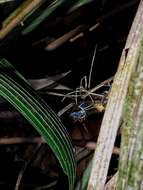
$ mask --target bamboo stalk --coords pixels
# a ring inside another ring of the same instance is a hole
[[[105,186],[104,190],[115,190],[116,188],[117,181],[118,173],[118,171],[115,175],[114,173],[114,176],[109,180]]]
[[[141,0],[138,10],[131,29],[124,49],[122,54],[117,72],[115,76],[108,102],[102,123],[100,132],[99,137],[97,143],[97,147],[94,154],[92,168],[88,185],[88,190],[103,190],[107,175],[109,165],[116,136],[117,132],[122,120],[123,107],[125,100],[130,79],[133,69],[138,58],[138,52],[141,40],[143,25],[142,27],[143,19],[143,1]]]
[[[27,15],[35,8],[40,5],[42,1],[40,0],[27,0],[19,7],[6,19],[2,25],[3,26],[1,30],[0,31],[0,39],[2,39],[14,29],[18,24],[22,24],[22,22],[26,15]]]
[[[92,161],[91,159],[87,166],[84,172],[81,180],[79,180],[75,188],[75,190],[83,190],[87,189],[88,181],[89,179],[92,166]],[[105,184],[104,190],[116,190],[112,188],[115,188],[117,180],[117,172],[109,181],[106,185]],[[83,155],[89,154],[89,151],[91,151],[95,149],[97,145],[96,143],[92,143],[92,145],[91,147],[91,143],[87,144],[86,147],[88,149],[85,149],[83,154],[77,154],[77,159],[75,160],[79,161],[80,160],[80,156],[83,157],[85,156]],[[114,147],[113,150],[113,154],[119,155],[120,150],[118,149],[120,148]]]
[[[119,168],[119,174],[117,184],[117,190],[143,190],[143,118],[142,120],[143,112],[143,82],[142,84],[143,78],[143,27],[143,1],[141,1],[140,8],[140,15],[142,19],[138,22],[138,25],[140,25],[140,30],[141,31],[136,31],[136,36],[138,32],[139,34],[138,40],[140,43],[139,47],[135,50],[137,55],[137,59],[133,62],[134,68],[131,77],[129,85],[127,94],[127,98],[124,107],[124,111],[122,127],[122,135],[121,152]]]
[[[137,190],[142,190],[143,188],[142,183],[143,185],[143,177],[142,173],[143,167],[143,147],[142,149],[143,141],[143,122],[142,118],[143,112],[143,88],[142,84],[143,68],[143,50],[141,46],[140,54],[136,63],[135,71],[133,72],[130,83],[128,91],[127,99],[125,105],[125,111],[123,119],[122,130],[122,144],[121,155],[120,160],[119,175],[117,190],[126,190],[130,189]]]

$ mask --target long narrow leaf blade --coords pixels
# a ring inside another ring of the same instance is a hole
[[[92,2],[93,1],[95,0],[78,0],[78,2],[77,2],[72,6],[74,7],[71,7],[70,11],[73,11],[79,8],[80,7],[81,7],[87,4]]]
[[[75,4],[77,0],[69,0],[71,1],[63,0],[53,0],[53,2],[38,16],[36,16],[38,17],[34,19],[31,24],[30,24],[22,31],[22,35],[25,35],[31,32],[39,26],[44,20],[48,19],[49,16],[55,12],[58,8],[63,7],[64,7],[64,9],[65,11],[70,9],[71,5],[72,7],[74,3]]]
[[[73,189],[75,178],[76,173],[75,168],[75,160],[72,146],[69,135],[68,134],[65,128],[62,124],[60,120],[57,116],[51,109],[35,92],[18,73],[17,71],[12,70],[6,66],[4,66],[5,59],[1,59],[0,62],[1,65],[0,70],[0,96],[1,96],[11,103],[36,129],[43,137],[46,141],[52,150],[59,161],[63,169],[63,170],[68,177],[69,181],[69,189]]]

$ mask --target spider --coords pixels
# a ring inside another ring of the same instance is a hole
[[[90,113],[100,113],[104,111],[108,100],[108,96],[110,91],[111,85],[111,83],[113,79],[113,77],[109,78],[93,88],[91,88],[91,79],[93,67],[94,62],[97,48],[97,46],[96,45],[94,52],[94,54],[92,60],[89,74],[88,79],[85,75],[80,81],[80,86],[74,91],[67,93],[64,97],[62,101],[63,101],[67,98],[69,98],[73,100],[73,108],[69,115],[69,116],[75,124],[77,122],[81,123],[84,122]],[[102,93],[95,93],[100,90],[104,87],[104,90]],[[107,89],[106,91],[105,89],[106,87]]]
[[[104,112],[108,99],[109,91],[110,93],[111,83],[114,77],[111,77],[103,82],[99,85],[92,89],[88,90],[82,87],[78,88],[73,92],[67,94],[65,98],[72,98],[74,101],[73,108],[69,116],[73,120],[74,124],[76,122],[80,122],[80,123],[84,122],[89,115],[93,113],[100,113]],[[102,88],[103,87],[107,87],[108,89],[107,91],[103,91],[103,92],[99,94],[94,92]]]

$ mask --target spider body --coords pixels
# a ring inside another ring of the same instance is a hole
[[[81,104],[77,106],[77,108],[72,111],[69,115],[70,118],[72,119],[73,123],[78,123],[76,122],[81,123],[82,123],[86,120],[87,116],[86,107],[86,103],[82,102],[84,103],[81,103]]]

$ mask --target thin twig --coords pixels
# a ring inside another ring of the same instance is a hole
[[[44,185],[40,187],[37,187],[33,190],[44,190],[47,189],[45,190],[49,189],[54,188],[54,187],[57,183],[59,181],[56,180],[46,185]]]
[[[85,147],[89,149],[90,150],[95,150],[97,146],[97,143],[93,142],[88,142]],[[120,148],[116,147],[114,147],[112,153],[116,155],[119,155],[120,153]]]
[[[25,144],[26,143],[30,144],[31,143],[36,144],[43,143],[41,144],[46,143],[46,141],[40,137],[33,137],[35,138],[28,137],[30,138],[26,137],[11,137],[7,138],[9,137],[3,137],[5,138],[0,138],[0,145],[5,145],[20,144]]]
[[[60,37],[56,39],[52,42],[48,44],[45,48],[45,50],[51,51],[52,50],[56,49],[57,48],[69,40],[71,40],[69,39],[73,37],[87,26],[84,25],[80,25],[78,26],[74,29]]]
[[[16,183],[15,188],[14,190],[18,190],[22,179],[24,173],[26,168],[27,168],[27,163],[25,161],[24,164],[22,168],[19,173]]]
[[[22,178],[23,178],[24,173],[26,170],[29,164],[30,165],[32,163],[33,159],[35,159],[36,154],[38,153],[40,149],[42,144],[38,144],[36,149],[31,157],[31,160],[30,158],[28,162],[24,162],[24,164],[22,168],[19,173],[16,183],[15,188],[14,190],[19,190]]]
[[[79,150],[76,154],[76,161],[79,162],[85,158],[86,157],[92,154],[90,153],[93,153],[93,150],[90,150],[85,147],[83,148],[81,148],[80,151]]]

